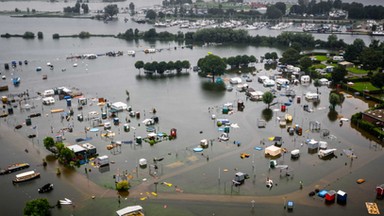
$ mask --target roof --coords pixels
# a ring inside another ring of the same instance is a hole
[[[83,147],[79,145],[75,144],[73,145],[67,146],[67,148],[68,148],[76,153],[78,152],[85,151],[87,150]]]
[[[127,107],[127,104],[122,102],[114,102],[116,103],[112,103],[112,106],[117,107]]]
[[[378,109],[374,110],[369,110],[363,113],[366,115],[379,121],[384,122],[384,109]]]
[[[136,205],[134,206],[129,206],[124,208],[117,211],[116,212],[118,216],[123,216],[130,213],[142,211],[143,209],[140,205]]]
[[[89,143],[85,143],[81,145],[82,147],[87,149],[90,150],[91,149],[93,149],[97,148],[93,145]]]

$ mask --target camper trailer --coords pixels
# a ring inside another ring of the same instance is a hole
[[[42,103],[45,105],[50,105],[55,103],[55,99],[52,97],[46,97],[42,99]]]
[[[111,107],[113,109],[117,111],[122,111],[127,109],[128,108],[127,104],[126,104],[122,102],[116,102],[112,104]]]
[[[104,156],[100,156],[96,158],[95,163],[96,164],[100,167],[102,166],[106,166],[109,165],[109,157],[106,155],[102,155]]]

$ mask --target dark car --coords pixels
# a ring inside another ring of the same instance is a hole
[[[38,189],[38,192],[41,193],[45,193],[53,190],[53,184],[49,183],[46,184],[42,187]]]

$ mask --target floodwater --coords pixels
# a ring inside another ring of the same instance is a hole
[[[2,194],[0,203],[9,203],[6,213],[20,214],[27,200],[46,196],[53,205],[58,199],[71,198],[77,205],[54,211],[54,215],[88,215],[93,214],[112,215],[120,207],[137,203],[145,207],[149,215],[229,215],[232,211],[252,215],[251,203],[228,202],[224,204],[203,200],[191,202],[150,199],[143,201],[139,200],[147,191],[124,198],[119,207],[116,196],[90,199],[89,185],[94,182],[106,189],[114,187],[113,175],[127,171],[132,177],[132,190],[144,185],[151,191],[157,190],[160,198],[162,192],[179,193],[182,201],[183,193],[202,194],[207,196],[222,195],[232,198],[241,195],[257,198],[275,196],[280,201],[267,204],[255,203],[256,212],[271,212],[275,215],[285,215],[282,206],[285,194],[298,193],[300,180],[304,187],[301,194],[307,194],[316,187],[347,191],[349,200],[346,206],[335,205],[327,206],[321,198],[297,200],[296,215],[306,215],[310,212],[325,212],[331,210],[336,213],[345,212],[358,215],[366,215],[365,201],[374,201],[374,186],[383,183],[383,177],[377,173],[383,160],[382,147],[364,137],[347,122],[340,126],[339,121],[328,117],[328,96],[330,89],[320,86],[320,103],[316,105],[302,98],[307,91],[316,92],[314,85],[302,86],[291,86],[302,99],[299,105],[295,98],[285,112],[280,112],[280,106],[290,100],[283,95],[284,89],[278,92],[270,117],[262,116],[263,110],[267,107],[264,103],[248,101],[244,94],[235,90],[231,92],[213,92],[203,88],[203,83],[209,81],[190,70],[184,75],[156,79],[137,76],[141,73],[133,66],[138,59],[146,62],[188,60],[194,65],[209,52],[222,57],[241,55],[254,55],[258,57],[268,52],[277,52],[280,56],[282,51],[274,48],[239,46],[219,46],[184,48],[179,44],[166,42],[131,42],[110,38],[93,38],[84,40],[69,38],[53,40],[48,36],[42,40],[25,40],[17,38],[0,39],[1,47],[7,52],[0,52],[1,63],[29,60],[29,65],[23,65],[7,71],[0,67],[1,75],[6,75],[6,80],[0,80],[1,85],[8,84],[10,90],[1,95],[18,94],[28,91],[30,98],[24,101],[14,109],[14,114],[1,120],[1,125],[12,129],[22,123],[22,128],[16,131],[19,136],[6,137],[13,133],[1,134],[1,143],[12,143],[15,147],[1,150],[0,167],[25,160],[30,163],[32,168],[42,173],[41,178],[24,184],[13,186],[10,182],[14,175],[1,176]],[[106,169],[97,169],[88,164],[77,169],[87,180],[88,186],[78,180],[73,171],[64,170],[58,178],[55,173],[58,163],[50,160],[46,169],[39,165],[49,152],[43,148],[43,137],[64,135],[66,144],[74,144],[76,138],[92,138],[88,141],[96,146],[100,155],[107,154],[113,163]],[[101,138],[100,133],[85,132],[84,127],[92,127],[90,121],[79,122],[76,118],[77,114],[82,114],[87,118],[90,111],[97,111],[101,116],[101,108],[94,99],[99,97],[107,98],[110,102],[124,101],[141,115],[139,119],[128,116],[128,112],[118,113],[121,124],[110,129],[116,134],[113,139]],[[60,113],[50,113],[50,109],[69,109],[65,101],[56,99],[56,104],[44,107],[37,93],[60,86],[79,89],[88,100],[82,111],[77,109],[77,100],[73,99],[72,104],[75,114],[73,119],[61,121]],[[152,116],[153,107],[160,122],[154,126],[158,132],[169,133],[171,128],[177,128],[177,140],[163,141],[151,146],[147,142],[140,145],[122,144],[121,149],[107,150],[105,146],[117,140],[129,141],[138,136],[146,137],[148,132],[141,121]],[[265,157],[263,151],[257,151],[253,147],[265,147],[272,144],[267,138],[280,135],[288,152],[275,160],[281,165],[289,165],[289,176],[279,169],[268,169],[269,159]],[[336,157],[328,160],[320,160],[317,155],[309,152],[305,140],[309,138],[326,141],[330,148],[337,148]],[[368,109],[368,105],[359,99],[347,96],[341,108],[337,107],[338,114],[346,118],[357,112]],[[289,136],[285,129],[279,127],[277,119],[286,113],[293,115],[293,124],[303,127],[303,136]],[[218,118],[226,118],[240,127],[230,129],[230,141],[218,142],[217,138],[221,133],[212,117],[212,113]],[[67,56],[91,53],[99,54],[122,50],[125,55],[117,57],[101,56],[94,60],[68,60]],[[157,180],[150,175],[151,166],[143,169],[138,167],[138,160],[145,157],[151,165],[154,157],[164,157],[164,161],[158,162]],[[273,75],[274,71],[265,71],[263,64],[256,64],[260,72],[247,84],[255,90],[268,91],[257,80],[258,75]],[[25,26],[42,26],[44,32],[49,31],[47,19],[16,19],[15,23],[23,20]],[[251,177],[240,187],[231,187],[234,174],[238,171],[248,173]],[[82,31],[81,25],[71,28],[77,21],[56,19],[65,25],[60,32],[75,33]],[[322,137],[320,132],[310,131],[310,121],[318,121],[323,129],[330,130],[330,136]],[[37,193],[37,188],[48,182],[57,185],[52,193],[41,195]],[[19,33],[21,26],[6,22],[10,18],[0,16],[1,23],[7,23],[5,32]],[[197,147],[202,139],[215,140],[201,153],[192,152],[192,148]],[[222,105],[230,102],[235,106],[232,114],[222,114]],[[23,124],[30,113],[42,113],[41,117],[33,118],[31,127]],[[353,149],[358,158],[352,161],[343,154],[343,149]],[[91,28],[99,28],[101,32],[110,30],[108,25],[89,20],[85,23],[98,23]],[[301,157],[295,161],[291,160],[289,150],[300,149]],[[163,50],[154,54],[143,54],[142,49],[153,47]],[[17,88],[12,85],[11,78],[15,76],[21,76],[21,83]],[[266,178],[271,178],[276,185],[270,190],[264,186]],[[132,128],[130,132],[124,132],[122,125],[128,119]],[[267,119],[266,128],[257,128],[257,122],[261,119]],[[177,189],[160,184],[155,188],[154,181],[172,183]],[[367,178],[366,184],[356,186],[355,180],[359,178]],[[245,105],[244,111],[237,111],[237,103],[240,99]],[[136,57],[127,56],[126,51],[132,49],[137,51]],[[72,133],[59,131],[70,126],[75,127]],[[308,105],[314,112],[303,112],[303,105]],[[240,159],[241,152],[250,154],[250,158]],[[242,75],[231,74],[222,76],[226,82],[230,77]],[[29,110],[19,110],[27,104],[33,107]],[[25,140],[29,134],[36,134],[36,138]],[[126,90],[130,91],[130,99],[126,101]],[[47,65],[48,61],[54,66],[52,71]],[[42,67],[42,71],[36,72],[36,67]],[[85,174],[85,167],[92,170]],[[47,80],[42,79],[43,74],[48,76]],[[125,31],[119,27],[116,32]],[[102,203],[105,207],[97,209]],[[5,194],[14,194],[10,198]],[[240,142],[235,146],[234,141]]]

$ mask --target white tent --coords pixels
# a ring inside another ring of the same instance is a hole
[[[280,154],[281,154],[281,149],[282,148],[272,145],[266,148],[265,149],[265,155],[276,156]]]

